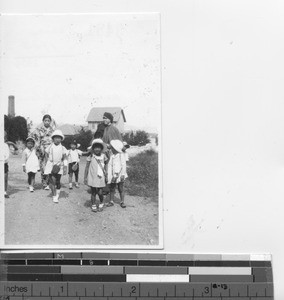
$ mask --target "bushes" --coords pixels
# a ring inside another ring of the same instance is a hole
[[[70,147],[70,143],[74,140],[75,140],[81,145],[80,148],[81,150],[86,151],[90,144],[93,138],[93,135],[91,131],[90,130],[84,131],[86,130],[82,129],[81,130],[78,134],[70,136],[67,136],[62,143],[68,150]]]
[[[158,157],[158,153],[152,150],[148,150],[130,158],[128,165],[128,170],[127,170],[129,178],[126,183],[127,194],[144,197],[151,197],[156,200],[158,199],[159,183],[159,172]]]
[[[139,130],[134,133],[133,131],[126,133],[123,136],[123,140],[127,142],[129,145],[134,146],[143,146],[149,143],[150,143],[149,134],[145,131]]]
[[[15,143],[18,141],[25,141],[28,135],[28,128],[27,121],[24,117],[20,116],[12,117],[5,115],[4,118],[4,128],[7,133],[7,137],[8,141],[11,141]]]

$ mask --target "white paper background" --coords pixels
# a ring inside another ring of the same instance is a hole
[[[2,12],[16,13],[91,12],[161,12],[162,19],[163,119],[163,145],[165,250],[199,253],[209,252],[220,253],[256,253],[271,252],[273,256],[276,299],[282,299],[284,295],[283,276],[284,259],[283,250],[284,227],[283,220],[284,186],[284,70],[284,3],[280,1],[251,0],[247,1],[209,0],[205,1],[135,0],[73,1],[30,1],[2,0]]]

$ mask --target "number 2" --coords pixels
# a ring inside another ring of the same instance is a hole
[[[131,293],[134,293],[132,294],[136,293],[136,286],[132,286],[131,289]]]

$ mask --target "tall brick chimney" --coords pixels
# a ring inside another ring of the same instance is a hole
[[[9,96],[8,99],[8,116],[13,117],[15,117],[15,97],[13,96]]]

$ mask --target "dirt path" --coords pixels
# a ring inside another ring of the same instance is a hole
[[[62,182],[63,184],[59,204],[53,204],[50,191],[41,190],[40,179],[40,174],[36,174],[36,189],[34,193],[30,193],[27,187],[27,183],[26,174],[22,172],[20,157],[15,156],[10,159],[9,187],[10,198],[5,200],[5,245],[12,245],[130,245],[158,245],[158,206],[157,202],[146,198],[126,195],[125,200],[127,208],[123,210],[119,205],[119,199],[117,198],[115,207],[105,208],[104,212],[96,213],[91,212],[90,205],[90,195],[88,192],[88,187],[82,184],[85,161],[83,158],[80,167],[80,180],[81,184],[79,189],[74,188],[70,192],[67,182],[67,176],[64,176]]]

